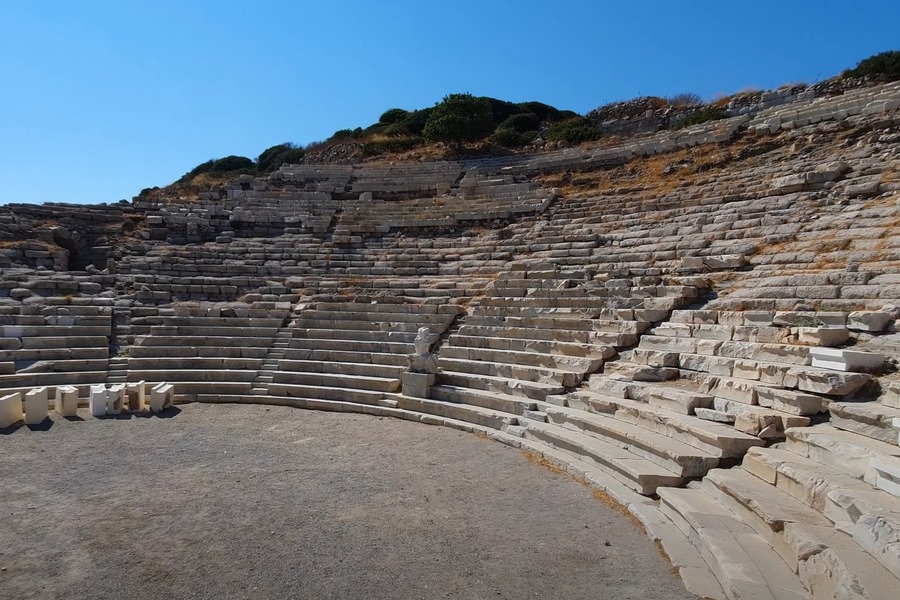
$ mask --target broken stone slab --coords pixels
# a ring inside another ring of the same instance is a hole
[[[30,390],[25,394],[24,405],[24,420],[26,425],[38,425],[48,418],[48,390],[45,386]]]
[[[884,387],[884,390],[880,398],[881,402],[886,406],[900,409],[900,382],[895,381],[887,383]]]
[[[824,411],[824,399],[819,396],[790,390],[760,386],[755,388],[757,401],[760,406],[787,413],[805,416],[813,415]]]
[[[828,410],[831,416],[831,423],[834,427],[855,433],[891,444],[898,444],[898,433],[893,422],[900,419],[900,409],[889,408],[875,402],[857,403],[834,402],[828,405]]]
[[[900,457],[894,456],[879,456],[871,458],[870,466],[875,476],[875,487],[883,490],[899,498],[900,498]]]
[[[878,332],[884,331],[888,325],[892,320],[892,314],[888,312],[876,311],[855,311],[848,314],[847,319],[847,328],[855,331]]]
[[[694,409],[695,416],[701,419],[726,424],[734,424],[736,419],[735,415],[730,413],[707,408],[698,408],[700,407]]]
[[[795,387],[800,390],[819,394],[842,396],[850,394],[858,390],[871,380],[871,376],[867,374],[819,370],[809,370],[801,368],[793,368],[788,370],[785,379],[785,387]],[[822,351],[829,351],[833,349],[818,349]]]
[[[793,336],[797,339],[798,343],[812,346],[833,347],[846,343],[849,338],[849,329],[842,327],[792,327],[791,330]]]
[[[879,369],[884,365],[885,358],[882,354],[848,349],[822,348],[817,347],[810,349],[813,367],[829,369],[846,372],[867,372]]]
[[[638,348],[632,352],[632,361],[637,364],[653,367],[679,367],[679,354],[675,352],[657,351]]]
[[[0,429],[9,427],[23,420],[24,416],[21,393],[18,392],[0,397]]]
[[[78,389],[73,386],[61,386],[56,389],[56,397],[54,401],[54,408],[55,412],[64,417],[73,417],[77,415],[78,401]]]

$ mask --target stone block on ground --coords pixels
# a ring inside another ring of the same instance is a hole
[[[54,401],[54,408],[55,412],[64,417],[73,417],[77,415],[78,401],[78,389],[72,386],[61,386],[56,389],[56,397]]]
[[[884,365],[885,358],[882,354],[848,349],[822,348],[811,348],[810,353],[812,357],[812,367],[848,372],[867,372],[879,369]]]
[[[150,398],[150,411],[154,413],[162,412],[174,404],[174,386],[165,382],[161,382],[151,389]]]
[[[30,390],[25,394],[24,405],[24,420],[26,425],[38,425],[48,418],[48,389],[45,387],[41,387]]]
[[[23,420],[24,416],[21,393],[16,393],[6,395],[0,398],[0,429],[9,427]]]
[[[407,372],[402,374],[402,391],[403,395],[415,398],[422,398],[426,399],[430,397],[430,389],[435,383],[436,375],[431,373],[421,373]]]
[[[107,412],[107,390],[105,385],[99,384],[90,386],[89,407],[91,416],[96,417],[105,416]]]

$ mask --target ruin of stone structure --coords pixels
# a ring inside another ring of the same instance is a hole
[[[405,164],[285,165],[267,179],[243,177],[192,196],[164,195],[111,205],[10,205],[0,208],[0,428],[73,413],[79,404],[98,416],[128,410],[164,411],[173,402],[258,403],[386,416],[466,430],[534,453],[605,492],[637,520],[669,556],[688,590],[704,598],[900,598],[900,343],[896,322],[900,300],[900,83],[857,88],[835,96],[783,95],[740,108],[731,119],[538,154]],[[409,369],[420,330],[419,349],[430,348],[440,369]]]

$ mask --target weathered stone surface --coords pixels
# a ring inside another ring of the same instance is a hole
[[[826,371],[817,371],[799,368],[789,369],[788,375],[796,379],[796,387],[801,390],[821,394],[842,396],[857,391],[871,379],[869,375],[857,373],[845,373]]]
[[[873,311],[855,311],[848,314],[847,319],[847,328],[856,331],[879,332],[883,331],[892,320],[892,316],[889,312]]]

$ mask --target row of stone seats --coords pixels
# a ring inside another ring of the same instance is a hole
[[[369,192],[390,194],[423,192],[444,193],[456,182],[462,171],[462,164],[457,162],[435,161],[391,166],[355,165],[351,166],[337,165],[307,165],[285,164],[272,175],[270,179],[304,185],[310,189],[327,192],[339,192],[349,191],[356,194]]]
[[[549,266],[534,262],[517,265],[518,270],[500,275],[492,293],[471,308],[459,330],[453,332],[438,353],[438,364],[443,370],[437,376],[437,385],[430,389],[428,398],[401,397],[400,408],[500,430],[551,452],[559,452],[570,460],[613,476],[621,488],[651,495],[657,485],[679,484],[687,477],[698,477],[718,462],[713,459],[697,462],[683,458],[677,474],[658,464],[671,465],[668,458],[653,459],[633,454],[621,447],[621,441],[607,442],[567,418],[559,420],[563,395],[615,354],[615,347],[633,344],[650,323],[647,319],[664,319],[669,311],[658,306],[627,308],[611,306],[608,295],[573,294],[585,280],[585,273],[560,273]],[[610,289],[620,290],[618,298],[624,298],[622,282],[612,282]]]
[[[877,115],[900,108],[900,84],[890,83],[883,85],[852,90],[838,96],[830,96],[812,99],[806,102],[798,102],[761,111],[747,124],[751,132],[762,134],[776,133],[782,129],[791,129],[827,120],[841,120],[858,115],[864,116]]]
[[[638,348],[633,351],[631,360],[608,366],[603,375],[589,382],[594,391],[633,400],[642,400],[667,409],[732,424],[741,431],[768,439],[783,439],[786,428],[808,425],[812,416],[824,411],[829,402],[857,391],[872,379],[867,373],[850,372],[854,361],[871,358],[877,361],[865,361],[864,369],[879,369],[885,357],[853,349],[829,351],[837,357],[825,359],[826,368],[817,366],[818,345],[833,345],[848,342],[849,334],[845,324],[858,331],[881,331],[892,318],[889,313],[852,313],[851,318],[842,313],[752,312],[676,311],[671,322],[661,324],[642,337]],[[830,326],[804,327],[825,322]]]
[[[201,307],[177,306],[173,308],[143,309],[133,308],[129,328],[134,340],[127,358],[127,381],[170,382],[181,399],[193,399],[201,393],[250,393],[265,369],[290,315],[291,304],[276,303],[256,308],[224,306],[220,307]]]
[[[681,564],[695,568],[709,567],[729,598],[757,597],[868,598],[894,598],[900,586],[900,550],[895,542],[900,531],[900,489],[890,477],[900,477],[900,447],[826,425],[789,430],[783,447],[749,449],[740,467],[711,470],[699,484],[685,489],[659,488],[660,507],[642,507],[644,523],[670,556],[693,545],[701,560],[692,552],[690,562],[678,557]]]
[[[112,332],[112,309],[106,306],[66,304],[42,304],[0,306],[0,364],[2,368],[0,387],[14,391],[34,387],[64,385],[85,385],[106,380],[110,352],[109,348]]]
[[[407,302],[405,293],[393,298],[346,297],[336,296],[296,305],[290,326],[282,330],[284,335],[278,348],[269,354],[266,367],[262,370],[250,393],[264,401],[280,398],[347,402],[366,405],[397,406],[391,396],[400,391],[402,374],[408,369],[408,356],[413,353],[413,342],[419,329],[428,328],[429,343],[435,343],[463,309],[456,305]],[[206,401],[212,397],[210,392],[200,399]]]
[[[386,233],[393,229],[433,227],[455,227],[461,222],[507,219],[516,215],[543,211],[550,201],[550,196],[532,184],[513,184],[486,185],[492,190],[486,193],[482,188],[473,188],[474,192],[456,196],[452,195],[408,200],[385,200],[363,197],[358,202],[347,201],[342,204],[342,210],[334,234],[346,236],[369,233]]]

